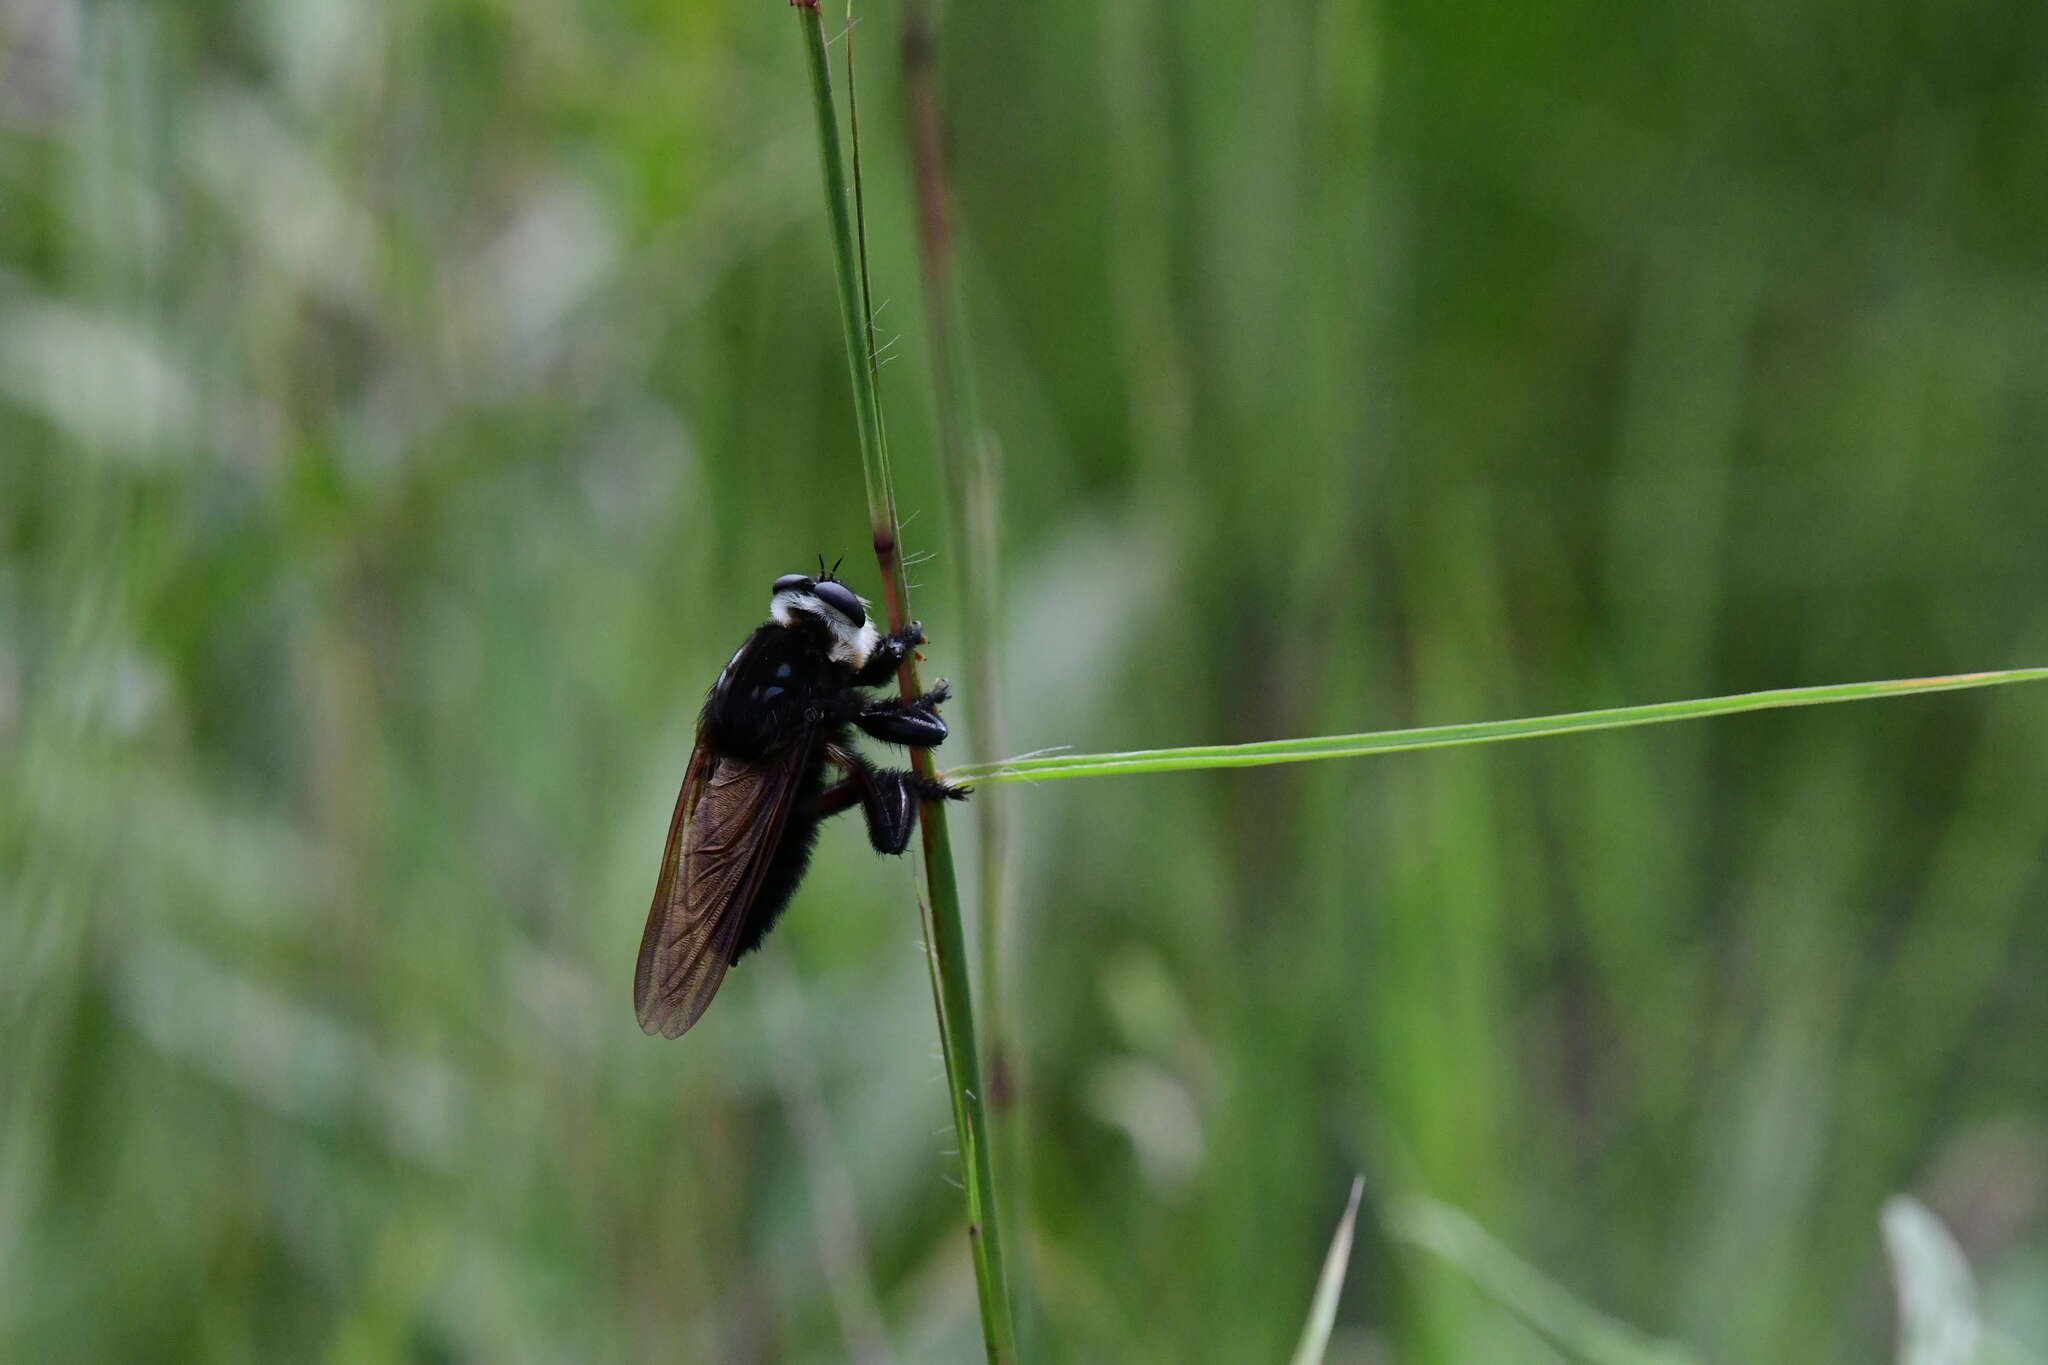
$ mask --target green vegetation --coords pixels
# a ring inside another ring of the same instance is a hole
[[[927,802],[920,818],[925,877],[919,894],[940,1044],[959,1154],[965,1171],[965,1228],[973,1264],[989,1365],[1007,1365],[1016,1359],[1016,1334],[1004,1260],[991,1144],[983,1100],[984,1072],[979,1056],[964,924],[944,802]],[[861,462],[869,509],[870,535],[887,605],[886,626],[895,631],[911,621],[901,533],[879,403],[879,343],[867,270],[855,62],[848,33],[846,97],[849,111],[846,155],[843,159],[822,14],[816,0],[794,6],[810,75],[851,387],[859,417]],[[914,654],[898,670],[901,696],[912,699],[924,693]],[[919,749],[911,755],[916,772],[929,779],[935,770],[931,752]]]
[[[879,601],[808,79],[784,6],[304,0],[258,5],[0,5],[0,1131],[0,1360],[966,1361],[982,1350],[950,1104],[935,1046],[913,872],[835,827],[787,920],[680,1044],[632,1026],[630,967],[699,697],[785,570],[840,552]],[[1093,754],[1445,725],[2048,661],[2048,353],[2042,347],[2048,10],[2010,0],[1974,7],[1371,7],[1047,3],[945,6],[936,50],[953,188],[960,362],[1003,457],[997,621],[1008,744]],[[1001,1209],[1026,1361],[1282,1361],[1302,1342],[1331,1362],[1874,1361],[1895,1350],[1880,1212],[1903,1191],[1943,1219],[1975,1275],[1913,1214],[1893,1251],[1966,1288],[1969,1329],[2013,1358],[2048,1355],[2047,690],[2005,687],[1343,762],[983,788],[1010,824]],[[866,244],[883,348],[881,408],[928,674],[954,680],[955,767],[985,728],[960,602],[970,548],[939,462],[894,31],[900,11],[877,5],[859,27]],[[1327,1348],[1303,1324],[1352,1172],[1366,1189]],[[981,895],[977,812],[954,821],[962,889]]]

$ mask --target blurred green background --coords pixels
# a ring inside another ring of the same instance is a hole
[[[786,6],[668,0],[3,0],[0,64],[0,1358],[25,1361],[963,1361],[978,1346],[909,862],[879,863],[840,821],[785,923],[681,1044],[644,1039],[629,1007],[631,965],[699,698],[783,572],[840,552],[874,591],[802,56]],[[2038,4],[1360,4],[956,2],[940,50],[979,387],[1003,453],[1003,703],[1012,747],[1131,748],[1379,728],[2048,661],[2048,10]],[[1417,1192],[1456,1206],[1583,1301],[1712,1362],[1884,1360],[1894,1334],[1877,1210],[1910,1189],[1956,1228],[1996,1323],[2048,1352],[2048,694],[2016,688],[1368,762],[989,789],[1013,824],[1019,1157],[1003,1174],[1034,1361],[1284,1360],[1353,1170],[1369,1194],[1333,1361],[1577,1360],[1387,1219]],[[893,360],[882,374],[931,672],[956,682],[954,762],[987,721],[960,649],[956,534],[934,460],[890,3],[858,26],[873,274]]]

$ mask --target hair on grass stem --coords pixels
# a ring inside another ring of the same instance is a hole
[[[862,317],[865,333],[870,380],[879,392],[881,362],[878,357],[876,311],[871,288],[865,222],[865,213],[855,55],[851,32],[855,23],[854,0],[847,0],[847,27],[844,46],[854,219]],[[876,409],[878,435],[884,432],[877,394]],[[900,527],[896,527],[893,534],[900,539]]]

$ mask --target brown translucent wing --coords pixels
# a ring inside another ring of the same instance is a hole
[[[717,754],[699,739],[680,792],[638,958],[635,982],[636,1013],[643,1031],[674,1039],[701,1017],[720,986],[786,821],[802,768],[803,745],[793,745],[787,754],[766,760],[745,760]]]

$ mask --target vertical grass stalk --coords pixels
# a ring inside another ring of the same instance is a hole
[[[961,630],[977,711],[968,760],[984,764],[1007,752],[998,646],[999,462],[994,439],[981,422],[960,295],[953,268],[952,204],[947,184],[934,56],[935,31],[928,6],[916,2],[905,9],[901,32],[901,76],[916,205],[923,308],[929,341],[937,435],[951,518],[960,548],[957,566],[965,609]],[[1006,801],[981,799],[973,803],[980,851],[979,932],[981,1022],[987,1042],[988,1099],[997,1154],[1016,1191],[1021,1155],[1013,1121],[1019,1078],[1004,976],[1009,856]]]
[[[920,821],[929,912],[926,927],[940,1037],[965,1179],[968,1227],[987,1357],[993,1363],[1016,1359],[1015,1334],[1005,1278],[964,937],[945,809],[940,803],[925,803]],[[908,619],[908,592],[900,550],[891,473],[881,422],[875,361],[867,341],[872,323],[863,301],[861,254],[857,247],[852,201],[833,97],[822,17],[817,0],[801,0],[795,6],[813,89],[823,174],[872,536],[892,630]],[[906,698],[922,691],[911,656],[898,677]],[[912,749],[913,767],[927,777],[934,772],[929,751]]]
[[[862,330],[864,334],[866,364],[875,393],[879,395],[879,347],[868,264],[854,42],[855,17],[853,0],[848,0],[846,26],[841,39],[845,61],[848,109],[848,138],[851,161],[851,183],[855,236],[855,257],[859,273]],[[879,403],[877,407],[878,429],[886,446],[886,429],[880,426]]]

